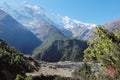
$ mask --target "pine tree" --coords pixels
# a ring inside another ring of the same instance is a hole
[[[109,66],[113,68],[115,71],[114,75],[113,73],[114,78],[116,74],[117,77],[120,73],[120,68],[119,70],[120,66],[120,32],[117,30],[113,32],[109,32],[108,30],[103,27],[105,26],[99,26],[95,29],[98,31],[94,32],[98,37],[95,39],[89,42],[89,47],[83,52],[85,53],[84,57],[84,61],[85,63],[88,62],[100,63],[104,68],[109,68]]]

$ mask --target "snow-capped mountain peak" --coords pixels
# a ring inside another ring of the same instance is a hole
[[[69,34],[70,33],[69,37],[70,36],[77,37],[81,36],[84,32],[88,32],[91,29],[97,26],[94,24],[85,23],[81,21],[69,18],[68,16],[63,16],[50,13],[49,13],[43,9],[40,5],[34,5],[30,3],[25,0],[23,0],[23,2],[16,5],[15,6],[17,7],[12,6],[9,2],[9,4],[3,0],[4,1],[0,1],[0,8],[4,11],[11,15],[14,19],[18,20],[18,21],[29,29],[33,32],[38,35],[39,34],[35,31],[39,28],[41,28],[39,27],[44,25],[42,24],[47,24],[52,25],[61,30],[61,32],[67,34],[65,33]]]
[[[63,17],[62,18],[62,23],[63,23],[65,28],[68,29],[76,28],[85,27],[89,29],[96,27],[96,25],[94,24],[85,23],[74,19],[71,19],[67,16]]]

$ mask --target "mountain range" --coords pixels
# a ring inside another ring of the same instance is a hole
[[[87,41],[94,39],[96,37],[93,32],[94,31],[96,30],[97,25],[95,24],[86,23],[84,22],[69,18],[68,16],[63,16],[49,13],[42,8],[41,6],[37,5],[33,5],[25,1],[23,1],[23,2],[13,6],[13,5],[3,0],[4,1],[0,1],[0,38],[4,39],[5,41],[19,50],[24,53],[31,55],[37,60],[51,61],[53,61],[51,62],[63,60],[62,61],[68,60],[75,61],[82,61],[83,57],[83,52],[87,47]],[[118,21],[111,22],[104,25],[109,31],[113,31],[117,28],[120,29],[120,20],[116,20]]]
[[[48,12],[44,10],[41,6],[37,5],[32,5],[29,3],[25,1],[21,3],[15,7],[12,7],[12,5],[4,1],[2,2],[1,0],[1,9],[8,13],[9,14],[15,19],[25,26],[29,29],[34,33],[38,36],[37,37],[41,39],[41,40],[45,40],[45,39],[49,33],[44,33],[40,31],[46,30],[45,31],[45,32],[49,31],[49,28],[47,29],[43,27],[46,26],[47,23],[47,26],[55,27],[61,31],[64,35],[71,37],[83,38],[86,34],[87,32],[88,34],[89,30],[97,26],[94,24],[85,23],[74,19],[72,19],[66,16],[62,16],[48,13]],[[19,11],[18,9],[19,7]]]

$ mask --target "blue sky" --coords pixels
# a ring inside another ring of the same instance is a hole
[[[26,0],[34,4],[37,4],[41,6],[47,11],[50,13],[53,13],[62,15],[67,16],[71,18],[79,20],[83,22],[91,23],[100,24],[104,24],[104,23],[119,19],[120,17],[120,0]],[[6,0],[5,1],[13,2],[16,0]],[[20,1],[24,1],[22,0],[17,0]]]

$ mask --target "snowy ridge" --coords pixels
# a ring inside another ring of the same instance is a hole
[[[64,33],[66,34],[73,33],[69,35],[72,35],[70,36],[76,37],[80,37],[83,33],[86,34],[83,32],[86,32],[91,29],[97,26],[94,24],[85,23],[74,19],[69,18],[68,16],[64,16],[58,15],[51,13],[49,13],[43,9],[40,5],[32,5],[32,4],[27,2],[27,1],[22,0],[23,2],[18,5],[14,5],[17,7],[14,7],[10,4],[9,4],[3,0],[4,1],[0,1],[0,8],[4,11],[11,15],[11,16],[17,20],[29,29],[36,34],[38,33],[36,32],[38,28],[40,29],[39,25],[40,26],[44,24],[48,24],[53,25],[59,29]]]
[[[96,27],[96,25],[94,24],[84,23],[80,21],[73,19],[68,18],[70,17],[64,16],[66,17],[62,17],[62,23],[63,23],[65,28],[68,29],[74,28],[85,27],[89,29]]]

